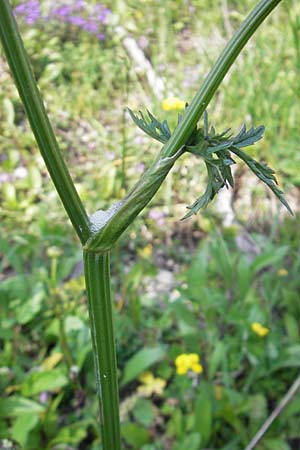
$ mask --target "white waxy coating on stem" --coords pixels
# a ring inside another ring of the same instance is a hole
[[[104,227],[107,223],[119,209],[121,205],[121,202],[117,202],[112,204],[112,205],[109,209],[105,210],[99,210],[92,214],[89,218],[91,225],[91,231],[96,233],[98,231]]]

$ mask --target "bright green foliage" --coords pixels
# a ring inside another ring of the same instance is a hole
[[[134,114],[132,110],[128,108],[128,110],[132,119],[140,129],[141,129],[148,135],[162,143],[166,143],[171,136],[171,132],[167,121],[159,122],[148,110],[147,112],[150,120],[146,120],[142,112],[140,110],[140,117]]]
[[[119,381],[129,370],[133,377],[120,391],[124,446],[126,450],[136,447],[128,443],[140,442],[138,449],[163,450],[170,444],[171,449],[196,448],[201,440],[199,430],[206,430],[203,448],[225,448],[243,450],[258,427],[271,411],[270,403],[277,403],[299,372],[300,350],[298,317],[300,313],[299,300],[299,226],[290,218],[274,230],[274,241],[263,234],[252,234],[253,241],[262,248],[256,257],[240,251],[228,232],[223,239],[214,230],[208,235],[202,231],[202,241],[192,255],[184,250],[173,252],[162,242],[146,259],[136,256],[141,246],[139,237],[133,239],[130,257],[124,243],[112,260],[119,267],[113,278],[114,286],[122,279],[123,308],[117,302],[115,313]],[[80,259],[79,254],[70,241],[57,261],[57,279],[51,281],[51,268],[41,268],[40,259],[45,250],[45,242],[37,252],[37,259],[30,261],[28,277],[13,276],[0,284],[0,320],[2,353],[0,386],[4,398],[0,400],[0,441],[5,437],[23,442],[23,435],[15,437],[21,423],[28,432],[27,441],[22,450],[68,445],[87,449],[101,445],[96,422],[97,410],[87,312],[82,275],[70,280],[65,269]],[[299,426],[300,406],[296,399],[273,426],[261,449],[284,448],[293,449],[290,436],[300,440]],[[154,265],[162,249],[165,261],[170,259],[182,268],[174,278],[174,287],[161,293],[155,290],[161,270]],[[56,353],[64,353],[59,324],[61,306],[65,312],[64,325],[73,366],[78,371],[74,381],[64,356],[52,370],[54,378],[49,378],[49,369],[45,369],[45,361]],[[18,323],[24,299],[31,297],[30,286],[33,292],[42,279],[45,290],[42,308],[24,325]],[[166,382],[162,395],[139,396],[140,373],[132,371],[134,361],[139,362],[139,368]],[[194,374],[177,375],[174,360],[179,354],[197,352],[205,370],[198,376]],[[251,331],[251,322],[260,322],[271,330],[263,339]],[[22,264],[23,250],[16,241],[7,257]],[[64,227],[62,222],[55,232],[44,234],[45,241],[60,241]],[[47,398],[42,401],[39,382],[44,378]],[[16,342],[11,330],[20,326],[22,331]],[[23,240],[31,238],[28,230],[23,236]],[[284,276],[277,275],[283,267],[286,271]],[[52,284],[60,286],[57,295]]]
[[[155,199],[156,205],[168,215],[163,226],[150,217],[131,226],[130,244],[122,242],[113,255],[113,280],[117,297],[115,319],[116,325],[119,380],[136,359],[157,381],[166,383],[163,394],[140,398],[141,376],[131,371],[131,379],[121,391],[123,449],[154,450],[200,450],[203,439],[209,443],[204,447],[242,450],[258,427],[292,382],[299,370],[299,231],[294,221],[286,220],[282,228],[264,222],[264,232],[255,238],[261,250],[259,257],[241,253],[230,238],[221,239],[216,236],[210,210],[190,223],[173,225],[178,218],[175,208],[169,207],[171,196],[189,203],[194,179],[201,187],[201,173],[194,170],[194,158],[188,158],[188,177],[175,172]],[[6,437],[22,450],[73,448],[96,450],[101,448],[87,308],[83,278],[72,278],[74,264],[80,262],[80,252],[44,169],[20,102],[1,57],[4,73],[0,85],[1,177],[1,219],[0,340],[1,350],[0,387],[4,397],[0,401],[0,447]],[[142,162],[149,166],[156,147],[152,145],[143,154],[132,128],[120,130],[125,89],[133,94],[134,104],[149,101],[149,88],[143,80],[137,84],[136,73],[124,66],[125,50],[113,38],[100,45],[88,37],[81,41],[75,33],[58,35],[57,30],[23,26],[22,31],[41,90],[45,95],[60,145],[88,211],[108,208],[107,201],[122,199],[124,186],[120,166],[126,167],[126,185],[133,185],[139,173],[135,169]],[[238,71],[233,70],[224,100],[213,119],[220,128],[225,117],[236,128],[237,109],[242,117],[249,112],[254,123],[265,121],[270,136],[258,153],[276,163],[290,181],[299,183],[298,127],[299,105],[295,98],[298,94],[299,78],[294,70],[298,28],[295,1],[291,13],[295,43],[293,48],[284,16],[280,14],[262,28],[255,41],[255,56],[260,64],[253,64],[254,47],[245,50]],[[166,88],[190,99],[221,49],[216,40],[210,48],[209,57],[184,45],[184,52],[177,52],[185,39],[201,35],[211,43],[211,23],[218,24],[223,38],[228,37],[217,2],[154,2],[124,2],[124,23],[129,24],[137,40],[145,33],[150,45],[146,52],[156,70],[161,58],[165,58]],[[261,445],[263,450],[289,450],[299,443],[299,403],[294,401],[274,426]],[[204,369],[199,379],[176,374],[174,359],[179,353],[199,352]],[[157,268],[153,262],[191,267],[175,276],[175,290],[147,291],[158,284],[155,277]],[[264,340],[252,334],[251,320],[263,323],[271,330]],[[227,14],[233,29],[241,23],[241,15],[235,15],[236,2],[229,0]],[[152,236],[155,240],[152,258],[135,259],[147,239],[153,243]],[[159,127],[151,115],[152,133],[163,139],[168,133],[167,126]],[[165,358],[145,358],[144,349],[164,349]],[[240,13],[246,13],[254,1],[248,0],[238,5]],[[28,170],[25,179],[13,178],[18,168]],[[140,6],[151,22],[137,20]],[[59,257],[47,251],[49,246],[61,248]],[[193,244],[201,233],[202,244],[196,252]],[[150,106],[159,115],[159,106],[153,97]],[[190,250],[180,250],[187,245],[181,234],[189,238]],[[199,9],[199,14],[190,14],[191,3]],[[156,55],[158,22],[159,46],[163,51]],[[171,235],[175,246],[164,246]],[[285,266],[287,275],[276,275]],[[49,359],[58,363],[49,370]],[[266,96],[265,84],[273,86]],[[47,391],[40,392],[42,380]],[[274,47],[278,58],[274,64]],[[204,403],[207,414],[202,416]],[[190,85],[183,86],[184,78]]]
[[[260,163],[244,152],[240,149],[252,145],[261,139],[265,129],[263,125],[256,128],[252,127],[247,131],[244,124],[236,136],[229,135],[230,128],[219,134],[215,130],[213,126],[209,130],[208,121],[208,115],[206,111],[204,113],[204,127],[200,128],[196,127],[183,148],[182,152],[187,151],[201,158],[205,163],[208,178],[205,193],[188,208],[190,211],[182,218],[185,219],[196,213],[202,208],[206,207],[214,198],[217,193],[224,187],[234,187],[234,181],[231,170],[231,166],[236,163],[231,154],[240,158],[251,169],[253,173],[269,187],[277,197],[285,206],[292,215],[292,211],[284,197],[283,193],[277,186],[277,181],[274,175],[274,171],[264,163]],[[136,125],[151,137],[165,144],[171,138],[171,132],[167,120],[161,122],[157,119],[148,111],[148,115],[150,120],[146,120],[142,112],[140,112],[140,117],[136,116],[129,108],[129,112]],[[178,125],[183,118],[179,115]]]

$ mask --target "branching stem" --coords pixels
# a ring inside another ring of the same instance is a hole
[[[177,158],[181,156],[184,147],[202,115],[232,64],[255,31],[281,0],[261,0],[244,22],[229,42],[186,111],[180,123],[153,163],[139,181],[120,203],[100,214],[103,219],[98,229],[89,219],[60,152],[59,147],[46,112],[8,0],[0,0],[0,36],[7,59],[34,134],[51,177],[75,230],[79,237],[84,248],[84,262],[96,373],[98,396],[100,408],[102,441],[103,450],[121,450],[119,416],[117,374],[110,288],[109,259],[109,251],[116,241],[155,194],[173,166]]]

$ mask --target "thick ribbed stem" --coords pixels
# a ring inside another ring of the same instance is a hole
[[[50,175],[74,228],[83,244],[86,242],[90,234],[88,217],[70,175],[67,167],[63,159],[46,111],[30,65],[29,59],[26,52],[10,5],[8,0],[0,0],[0,36],[7,59],[33,132]]]
[[[99,400],[102,441],[103,450],[121,450],[119,416],[119,401],[117,375],[117,370],[114,335],[112,311],[112,302],[110,288],[110,256],[108,252],[101,254],[97,254],[90,252],[84,252],[84,259],[85,275],[87,291],[93,348],[97,386],[97,392]]]

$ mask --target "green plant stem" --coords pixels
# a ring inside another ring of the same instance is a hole
[[[156,159],[129,194],[115,208],[115,212],[109,216],[108,220],[94,233],[86,244],[86,248],[95,251],[104,251],[110,249],[127,227],[132,223],[135,218],[145,207],[153,197],[161,185],[176,161],[184,151],[184,146],[222,81],[235,60],[250,38],[264,20],[282,0],[262,0],[251,12],[228,43],[208,75],[202,86],[185,112],[182,119]]]
[[[100,224],[91,223],[82,204],[60,152],[58,145],[45,109],[8,0],[0,0],[1,9],[0,16],[0,35],[7,58],[34,134],[52,179],[73,225],[84,247],[84,262],[96,373],[101,422],[102,442],[103,450],[121,450],[120,435],[117,372],[110,291],[109,250],[138,214],[148,204],[159,188],[176,161],[184,151],[184,146],[213,96],[232,64],[255,31],[281,0],[261,0],[234,35],[217,61],[190,105],[186,110],[180,123],[151,166],[125,198],[109,210]]]
[[[110,291],[110,253],[97,254],[90,252],[84,252],[84,259],[85,275],[88,299],[92,339],[100,412],[102,443],[103,450],[121,450],[119,416],[119,399],[118,392],[117,369],[113,325],[111,292]]]
[[[46,111],[27,55],[10,5],[8,0],[0,0],[1,9],[0,14],[0,36],[7,59],[33,132],[50,175],[74,228],[78,235],[82,243],[85,243],[90,234],[88,217],[70,175],[67,167],[63,159]]]
[[[186,110],[180,123],[176,128],[171,137],[162,150],[163,156],[173,156],[181,146],[185,144],[193,131],[219,86],[240,53],[257,29],[266,18],[272,11],[282,0],[261,0],[248,16],[229,41],[209,73],[204,82],[189,106]]]

